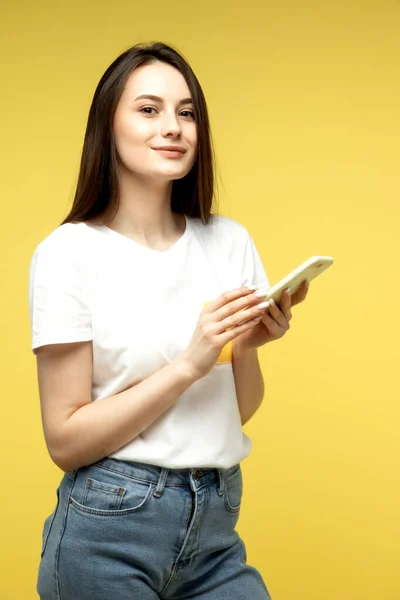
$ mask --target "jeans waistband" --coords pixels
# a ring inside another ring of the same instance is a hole
[[[239,463],[227,469],[217,468],[198,468],[172,469],[144,463],[127,461],[106,457],[88,466],[79,468],[79,471],[84,471],[89,469],[94,466],[123,475],[128,478],[137,479],[155,484],[156,488],[154,494],[157,498],[161,496],[165,488],[169,486],[186,487],[190,487],[193,491],[197,491],[203,487],[215,483],[219,483],[219,492],[224,493],[226,478],[240,468]],[[74,471],[69,474],[74,475],[78,471]]]

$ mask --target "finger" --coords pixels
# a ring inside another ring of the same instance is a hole
[[[282,327],[272,318],[268,312],[262,317],[262,322],[266,327],[272,339],[277,339],[283,336],[287,329]]]
[[[290,320],[292,315],[291,312],[291,301],[290,288],[286,288],[280,298],[279,307],[285,318],[288,322]]]
[[[232,316],[237,316],[239,312],[241,317],[243,317],[242,321],[255,317],[258,313],[256,309],[255,309],[248,313],[245,309],[252,309],[257,306],[263,304],[259,298],[258,299],[254,293],[229,302],[214,312],[213,317],[216,322],[221,322]],[[236,319],[232,319],[228,326],[237,325],[239,321]]]
[[[251,329],[259,324],[263,316],[260,315],[254,319],[250,320],[245,323],[239,325],[230,329],[224,333],[220,334],[219,339],[222,345],[222,347],[240,335]]]
[[[305,300],[306,297],[308,293],[309,285],[307,281],[304,281],[296,292],[292,297],[292,301],[291,302],[292,306],[296,305]]]
[[[229,303],[234,301],[238,299],[244,298],[252,294],[254,294],[254,290],[250,290],[246,287],[242,286],[244,287],[237,288],[224,293],[213,301],[209,302],[203,310],[203,314],[209,314],[213,313],[222,307],[223,307]]]
[[[270,300],[267,312],[278,325],[286,330],[289,326],[290,310],[286,309],[286,311],[284,314],[282,311],[276,304],[273,300]],[[287,314],[289,317],[288,319]]]
[[[260,303],[260,301],[257,297],[254,302],[258,303],[246,309],[242,309],[232,314],[231,315],[232,309],[230,309],[227,317],[215,323],[215,333],[219,334],[225,331],[257,317],[261,317],[266,312],[268,305],[267,301]],[[219,315],[224,308],[214,314]],[[228,311],[227,307],[226,311]]]

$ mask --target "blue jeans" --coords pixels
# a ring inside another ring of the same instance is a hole
[[[246,563],[246,547],[235,529],[238,520],[242,493],[242,475],[239,463],[230,469],[167,469],[155,466],[106,458],[91,465],[64,474],[57,491],[57,503],[54,511],[44,522],[41,558],[37,586],[41,600],[157,600],[271,600],[268,591],[259,572]]]

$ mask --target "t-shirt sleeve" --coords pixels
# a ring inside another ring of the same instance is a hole
[[[246,230],[246,238],[243,256],[242,269],[242,279],[241,284],[245,286],[254,285],[267,289],[270,287],[269,281],[264,267],[255,244],[248,232]]]
[[[84,262],[77,252],[64,244],[42,243],[36,249],[31,260],[29,274],[29,305],[32,340],[32,351],[41,346],[49,344],[88,341],[92,339],[91,315],[88,298],[87,281],[84,270]]]

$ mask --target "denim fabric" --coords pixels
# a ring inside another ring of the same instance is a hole
[[[246,547],[235,529],[239,515],[242,493],[242,475],[239,463],[229,469],[170,469],[106,458],[91,465],[64,474],[57,491],[56,509],[44,522],[41,558],[38,577],[37,590],[42,600],[157,600],[182,600],[186,599],[211,600],[271,600],[259,571],[246,564]]]

